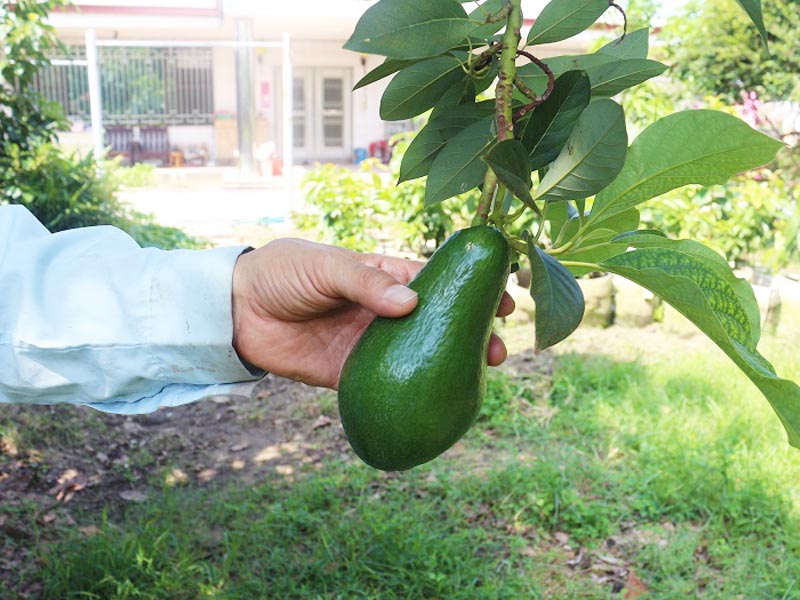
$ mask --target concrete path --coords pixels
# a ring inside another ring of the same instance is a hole
[[[256,181],[243,181],[237,178],[234,169],[159,169],[156,174],[157,184],[151,187],[126,189],[120,195],[121,200],[136,210],[153,214],[159,223],[180,228],[190,234],[210,240],[215,245],[242,243],[262,244],[264,240],[294,232],[289,213],[300,204],[299,182],[303,174],[303,169],[297,169],[293,176],[293,190],[289,190],[285,177],[277,177]]]

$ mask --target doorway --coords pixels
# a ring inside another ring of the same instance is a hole
[[[297,160],[349,160],[352,155],[350,87],[350,70],[331,68],[295,68],[293,75],[293,111],[292,120],[294,131],[294,152]]]

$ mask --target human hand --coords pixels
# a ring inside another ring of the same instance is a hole
[[[313,385],[336,388],[343,365],[352,348],[374,316],[400,317],[410,313],[417,305],[417,294],[405,286],[422,267],[423,263],[375,254],[365,254],[297,239],[279,239],[239,257],[233,273],[233,345],[242,359],[264,370]],[[488,353],[488,363],[496,367],[506,359],[507,352],[502,340],[492,333]],[[514,301],[504,293],[497,316],[506,316],[514,310]]]

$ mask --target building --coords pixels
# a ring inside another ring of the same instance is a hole
[[[52,24],[71,52],[59,58],[40,79],[41,90],[64,105],[75,127],[64,141],[91,145],[90,68],[87,64],[87,31],[97,40],[97,85],[102,101],[103,144],[131,159],[157,162],[229,164],[254,159],[254,169],[270,156],[300,162],[353,160],[355,149],[379,151],[381,141],[412,125],[407,122],[389,123],[379,120],[380,97],[388,80],[351,92],[354,83],[382,61],[382,57],[362,55],[341,49],[361,14],[374,2],[359,0],[306,0],[297,3],[273,0],[78,0],[75,6],[52,15]],[[543,55],[581,53],[595,31],[544,49]],[[285,108],[283,69],[291,66],[291,111]],[[527,14],[537,14],[545,1],[526,1]]]

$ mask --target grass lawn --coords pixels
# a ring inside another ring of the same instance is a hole
[[[800,451],[789,448],[778,420],[755,388],[719,352],[700,338],[683,339],[659,332],[613,328],[605,331],[583,330],[545,359],[520,359],[493,374],[480,421],[456,447],[432,463],[406,473],[380,473],[337,451],[315,462],[286,465],[252,481],[230,477],[208,485],[167,483],[154,476],[148,502],[125,504],[110,498],[108,509],[74,511],[74,523],[46,536],[41,522],[31,518],[35,560],[21,568],[18,583],[38,581],[37,595],[46,598],[217,598],[221,599],[288,598],[676,598],[800,598]],[[795,346],[769,339],[762,348],[784,377],[800,378]],[[14,581],[0,584],[0,597],[14,598]],[[531,331],[506,333],[511,345]],[[6,536],[5,546],[21,543]]]

